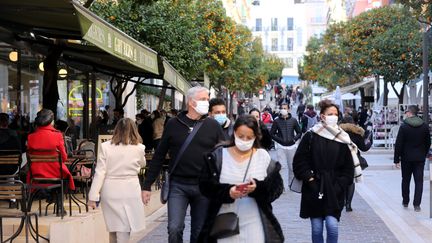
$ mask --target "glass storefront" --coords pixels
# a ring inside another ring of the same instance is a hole
[[[14,59],[10,60],[10,53],[15,51],[12,47],[4,46],[0,44],[0,112],[8,113],[11,118],[11,123],[16,122],[15,118],[19,112],[29,122],[34,121],[37,113],[42,107],[43,67],[41,63],[44,57],[23,51],[21,60]],[[59,68],[67,69],[67,74],[59,76],[58,83],[59,99],[57,109],[57,119],[71,122],[80,127],[84,127],[83,125],[85,86],[87,76],[81,72],[68,67],[59,62]],[[96,115],[100,115],[106,105],[110,105],[110,93],[109,84],[104,76],[96,74]],[[92,88],[90,84],[88,93],[89,107],[88,113],[89,117],[88,121],[91,123],[92,106],[91,95]],[[18,65],[19,60],[21,63],[21,87],[18,88],[19,84]],[[17,103],[18,97],[18,92],[20,92],[20,104]],[[81,138],[83,133],[81,128]],[[18,105],[21,105],[19,110]]]

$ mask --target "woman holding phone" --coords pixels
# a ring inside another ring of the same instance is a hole
[[[239,116],[234,125],[234,132],[231,139],[227,145],[218,147],[212,152],[206,155],[206,161],[200,181],[200,189],[203,194],[210,199],[210,206],[204,227],[200,235],[200,242],[272,242],[283,242],[284,238],[280,225],[272,212],[271,203],[280,196],[283,190],[283,182],[279,173],[281,166],[278,162],[272,162],[267,151],[261,148],[259,142],[261,135],[257,121],[252,115]],[[234,212],[238,217],[239,232],[227,237],[216,236],[214,225],[218,215]]]

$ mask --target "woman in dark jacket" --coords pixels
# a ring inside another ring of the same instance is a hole
[[[263,149],[259,148],[260,133],[256,119],[249,115],[239,117],[234,125],[234,132],[229,145],[225,147],[219,146],[213,152],[206,154],[206,161],[200,181],[200,191],[210,199],[209,209],[205,223],[199,238],[199,242],[216,242],[221,239],[213,238],[210,233],[216,218],[220,213],[235,212],[239,218],[239,234],[223,239],[224,242],[253,242],[257,243],[272,242],[284,242],[284,237],[281,227],[273,213],[271,203],[283,193],[283,182],[279,173],[281,166],[278,162],[271,161],[269,154]],[[249,178],[245,185],[241,178]],[[241,188],[242,184],[247,186]]]
[[[351,142],[348,135],[338,127],[337,123],[339,114],[338,107],[329,101],[325,100],[320,102],[321,111],[320,114],[321,122],[317,124],[309,131],[304,136],[299,145],[294,158],[293,167],[295,177],[303,181],[302,189],[300,215],[301,218],[310,218],[312,229],[312,242],[324,242],[323,231],[323,226],[324,220],[327,230],[327,242],[337,242],[338,236],[338,225],[343,207],[344,199],[344,193],[347,186],[353,183],[354,173],[354,163],[351,151],[348,146]]]
[[[360,156],[360,151],[367,152],[371,147],[373,141],[370,140],[371,136],[365,136],[365,130],[361,127],[357,125],[354,118],[350,116],[345,116],[341,122],[340,128],[347,132],[351,139],[354,144],[356,144],[359,150],[357,155]],[[355,183],[354,183],[347,187],[346,200],[345,205],[347,213],[348,212],[352,211],[351,203],[352,201],[355,189]]]
[[[272,139],[269,131],[267,127],[260,118],[261,118],[261,114],[259,110],[255,108],[254,108],[250,110],[249,114],[253,116],[257,119],[258,125],[260,129],[262,137],[261,137],[260,141],[261,147],[267,150],[268,151],[271,149],[272,145]]]

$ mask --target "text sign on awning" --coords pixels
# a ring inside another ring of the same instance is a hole
[[[179,91],[184,94],[186,94],[187,90],[191,87],[190,86],[184,78],[166,61],[163,61],[164,70],[164,80],[165,80],[173,86]]]
[[[83,39],[89,42],[112,55],[146,71],[156,74],[160,74],[158,68],[157,53],[153,51],[127,35],[104,21],[94,16],[85,9],[80,6],[73,5],[75,6],[78,15],[81,29],[83,35]]]

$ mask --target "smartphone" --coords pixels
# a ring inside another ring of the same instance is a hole
[[[236,185],[236,190],[239,191],[244,191],[247,187],[247,186],[252,184],[251,182],[247,182],[247,183]]]

